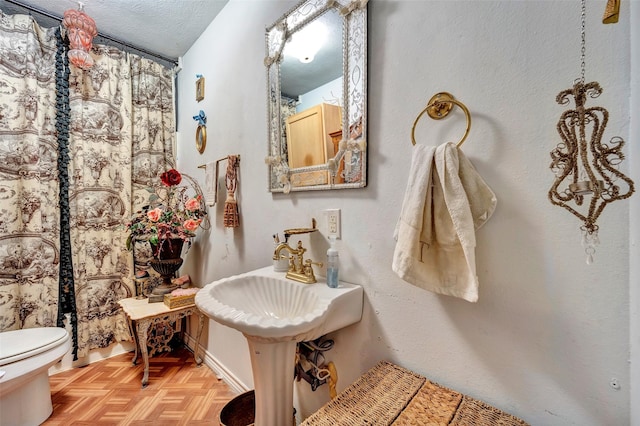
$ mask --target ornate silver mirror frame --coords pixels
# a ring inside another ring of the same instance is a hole
[[[268,154],[265,161],[268,166],[268,189],[272,192],[281,192],[357,188],[366,186],[367,157],[366,148],[367,120],[367,0],[304,0],[266,30],[266,57],[264,61],[267,71]],[[342,21],[342,86],[341,131],[333,132],[332,137],[336,149],[325,163],[291,169],[289,162],[285,121],[282,113],[281,70],[285,46],[293,36],[327,12],[336,12]],[[315,175],[324,177],[317,182],[300,177]]]

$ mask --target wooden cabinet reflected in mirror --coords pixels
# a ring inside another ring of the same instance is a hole
[[[341,132],[341,110],[339,106],[322,103],[287,118],[286,123],[286,131],[288,146],[288,161],[290,169],[295,169],[326,164],[329,159],[334,157],[337,151],[331,137],[331,133]],[[315,185],[327,185],[330,179],[329,172],[325,170],[319,170],[294,174],[291,178],[292,187]]]
[[[330,2],[307,0],[300,3],[266,30],[266,63],[268,74],[268,117],[269,153],[266,161],[269,167],[269,191],[276,192],[328,189],[355,188],[366,186],[366,78],[367,15],[366,2],[341,0]],[[308,33],[311,40],[323,40],[322,46],[309,46],[303,42]],[[309,53],[307,47],[316,50]]]

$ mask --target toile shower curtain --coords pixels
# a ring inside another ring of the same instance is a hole
[[[86,356],[90,349],[106,347],[116,341],[129,339],[128,327],[116,301],[133,295],[131,253],[126,251],[124,225],[133,212],[148,203],[146,187],[174,164],[172,151],[174,134],[172,72],[152,61],[106,46],[95,46],[91,53],[95,63],[91,70],[84,71],[69,65],[61,42],[56,63],[56,29],[41,29],[30,16],[1,14],[0,19],[0,55],[10,61],[0,61],[0,251],[0,330],[61,325],[62,318],[70,318],[76,356]],[[60,174],[58,162],[67,164]]]
[[[127,236],[124,226],[132,213],[148,203],[149,192],[145,189],[164,171],[172,167],[173,119],[172,76],[162,65],[108,46],[96,46],[91,53],[95,64],[88,72],[72,67],[70,78],[70,178],[71,243],[74,265],[75,297],[78,321],[78,355],[86,354],[89,349],[107,347],[111,342],[129,339],[128,325],[116,302],[135,293],[132,283],[132,255],[124,247]]]
[[[53,29],[43,29],[33,23],[31,17],[22,15],[9,16],[2,14],[0,18],[0,118],[0,330],[7,330],[56,325],[58,293],[59,237],[59,217],[56,207],[58,198],[57,163],[55,70],[56,41]]]

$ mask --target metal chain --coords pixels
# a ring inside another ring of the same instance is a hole
[[[585,63],[586,43],[586,33],[585,29],[586,25],[586,0],[581,0],[581,74],[580,81],[583,85],[585,82],[585,71],[586,67]]]

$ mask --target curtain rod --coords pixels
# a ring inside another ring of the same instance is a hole
[[[175,58],[171,58],[149,51],[145,49],[120,40],[114,38],[108,35],[98,32],[97,38],[99,37],[124,46],[131,49],[138,51],[150,56],[163,60],[163,61],[177,65],[179,61]],[[5,2],[10,3],[23,8],[31,12],[37,13],[46,17],[62,22],[63,18],[51,13],[33,6],[22,3],[16,0],[4,0]]]

